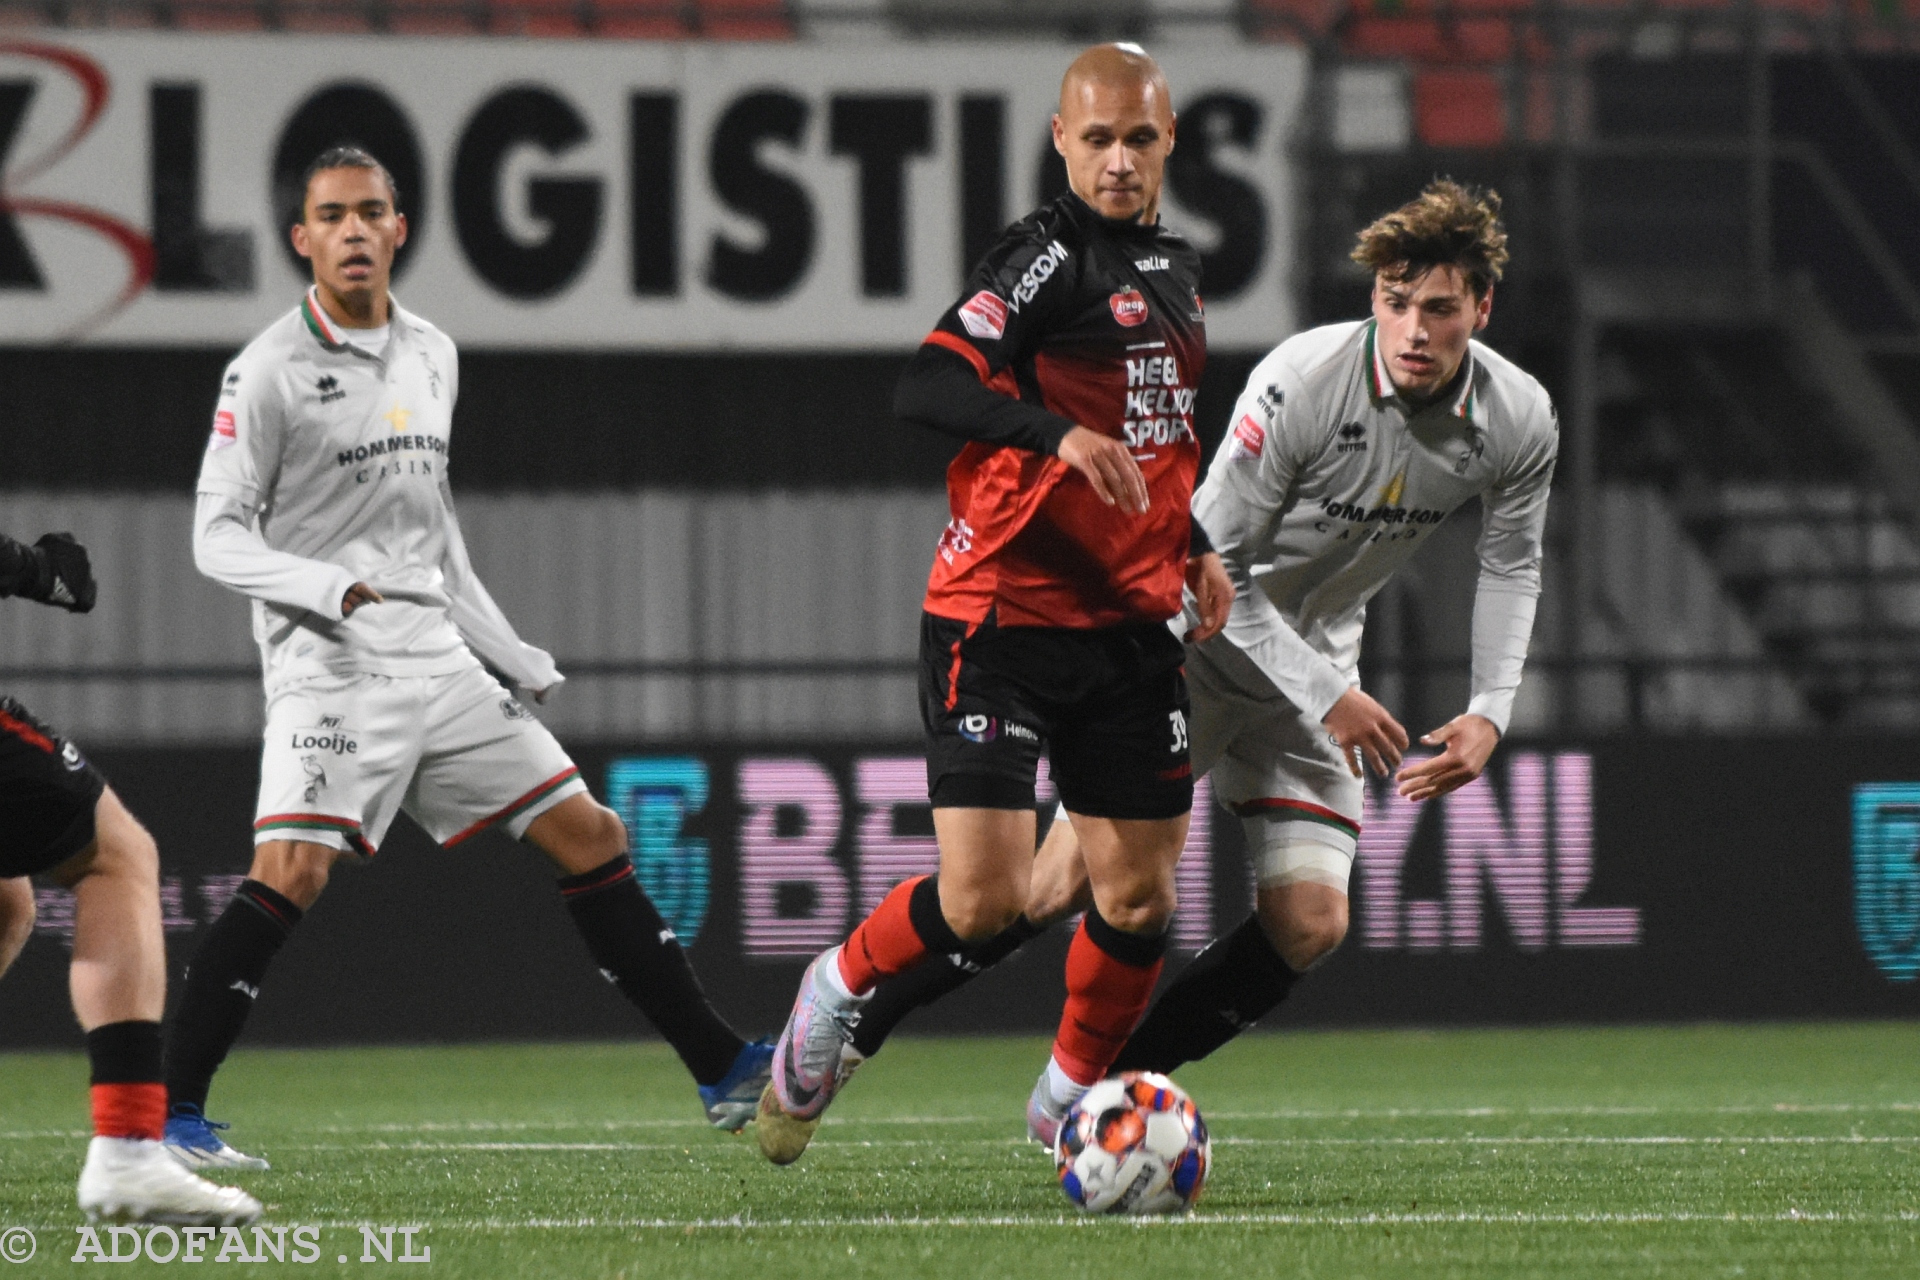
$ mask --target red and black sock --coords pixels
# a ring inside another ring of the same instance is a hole
[[[930,955],[962,952],[967,946],[946,922],[939,901],[937,877],[923,876],[904,881],[894,887],[875,910],[853,932],[839,951],[839,975],[851,993],[861,995],[871,992],[882,979],[909,971]]]
[[[1114,1061],[1112,1070],[1145,1070],[1167,1073],[1189,1061],[1201,1060],[1255,1023],[1284,999],[1299,976],[1273,949],[1255,916],[1251,916],[1231,933],[1215,940],[1186,966],[1164,992]]]
[[[1053,1049],[1053,1058],[1071,1079],[1089,1086],[1103,1077],[1142,1018],[1161,970],[1168,937],[1164,931],[1151,935],[1128,933],[1115,928],[1090,907],[1071,943],[1066,966],[1067,999]]]
[[[231,901],[200,942],[186,972],[182,997],[167,1041],[165,1077],[170,1104],[204,1107],[213,1077],[241,1033],[272,960],[303,916],[301,908],[267,885],[249,879],[242,882]]]
[[[1043,931],[1021,915],[1008,929],[986,941],[957,951],[930,954],[907,971],[880,979],[872,998],[862,1010],[850,1043],[864,1056],[872,1057],[902,1020],[915,1009],[929,1005],[956,990],[1001,961]]]
[[[628,855],[623,854],[597,868],[557,881],[565,903],[597,966],[672,1045],[698,1084],[712,1085],[725,1077],[745,1043],[711,1006],[679,942],[640,885]]]
[[[162,1039],[160,1023],[149,1021],[125,1021],[103,1025],[85,1034],[91,1071],[91,1105],[95,1135],[104,1137],[161,1140],[167,1113],[167,1090],[162,1081]]]

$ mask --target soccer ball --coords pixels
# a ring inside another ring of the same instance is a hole
[[[1204,1122],[1189,1095],[1166,1076],[1147,1072],[1131,1072],[1095,1083],[1069,1111],[1059,1130],[1054,1152],[1060,1184],[1067,1197],[1084,1212],[1137,1215],[1184,1212],[1201,1194],[1210,1166],[1212,1145]]]

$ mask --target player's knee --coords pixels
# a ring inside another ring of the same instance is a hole
[[[611,809],[594,802],[581,824],[580,841],[584,852],[601,862],[612,860],[629,851],[629,835],[621,818]]]
[[[966,895],[956,903],[943,900],[942,910],[948,925],[959,938],[970,943],[985,941],[997,935],[1013,924],[1023,910],[1024,903],[1013,893],[982,892]]]
[[[70,883],[88,876],[108,876],[145,884],[158,884],[159,852],[154,838],[111,791],[107,789],[96,803],[94,840],[78,874],[71,876]]]
[[[0,879],[0,972],[4,972],[5,968],[24,946],[30,935],[36,919],[35,901],[31,882],[25,877]]]
[[[1260,917],[1263,930],[1277,953],[1297,972],[1303,972],[1321,961],[1342,943],[1348,930],[1349,912],[1345,895],[1330,892],[1312,895],[1309,899],[1268,897],[1261,904]]]
[[[334,861],[341,855],[341,851],[329,846],[307,842],[270,842],[257,846],[249,877],[279,893],[304,911],[313,905],[326,887]]]
[[[1170,925],[1177,903],[1173,885],[1170,876],[1164,880],[1144,880],[1120,886],[1113,892],[1103,895],[1098,904],[1101,917],[1118,930],[1129,933],[1152,934],[1163,932]]]

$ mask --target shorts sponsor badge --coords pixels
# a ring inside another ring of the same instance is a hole
[[[1134,327],[1144,323],[1148,316],[1148,304],[1143,295],[1136,289],[1128,289],[1114,293],[1110,298],[1110,307],[1117,322],[1124,327]]]
[[[959,307],[958,312],[962,325],[971,336],[982,340],[997,340],[1003,337],[1008,310],[1006,303],[990,290],[982,290]]]
[[[978,714],[970,714],[962,717],[957,730],[962,738],[975,743],[982,744],[994,741],[998,736],[999,725],[996,718]]]
[[[215,414],[209,448],[220,449],[236,443],[237,438],[235,415],[230,410],[221,409]]]
[[[1250,414],[1243,414],[1234,426],[1229,454],[1230,460],[1239,461],[1257,459],[1264,449],[1265,431]]]

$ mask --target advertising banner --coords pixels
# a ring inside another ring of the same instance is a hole
[[[286,239],[304,168],[325,147],[350,140],[369,148],[393,170],[411,226],[396,289],[403,302],[465,343],[492,347],[712,351],[908,350],[916,345],[1001,228],[1065,186],[1048,125],[1071,49],[939,42],[862,44],[857,51],[800,45],[141,34],[0,41],[0,343],[238,345],[290,308],[308,276]],[[1202,249],[1210,336],[1220,348],[1264,349],[1294,327],[1292,139],[1308,70],[1303,50],[1274,46],[1170,51],[1164,59],[1180,116],[1163,217]]]
[[[1353,925],[1345,945],[1298,986],[1271,1026],[1911,1016],[1920,1005],[1920,741],[1668,739],[1503,747],[1489,776],[1436,804],[1415,806],[1373,789],[1352,885]],[[744,1030],[767,1032],[782,1021],[807,958],[834,942],[899,879],[933,868],[936,856],[920,758],[910,744],[596,747],[575,753],[596,794],[626,821],[639,874],[720,1008]],[[594,971],[537,852],[492,834],[440,851],[403,817],[371,863],[342,868],[274,965],[249,1028],[252,1042],[305,1043],[642,1035],[645,1024]],[[200,929],[217,914],[247,869],[256,751],[99,752],[96,758],[160,842],[174,985]],[[919,1031],[1043,1030],[1059,1017],[1065,925],[906,1026]],[[1198,808],[1180,874],[1170,973],[1211,936],[1244,920],[1251,893],[1237,819],[1208,801]],[[42,884],[35,936],[0,988],[0,1048],[77,1043],[65,992],[73,898]],[[1761,784],[1786,762],[1791,785]]]

